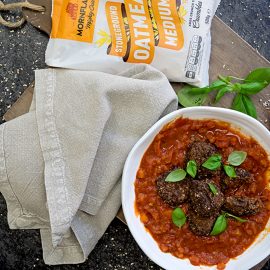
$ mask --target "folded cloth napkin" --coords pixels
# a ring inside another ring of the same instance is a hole
[[[45,263],[54,264],[81,263],[85,260],[116,214],[121,204],[120,198],[121,174],[128,153],[139,138],[161,117],[177,108],[177,98],[166,77],[152,67],[144,65],[138,65],[118,75],[112,75],[98,72],[51,69],[35,71],[35,94],[30,112],[0,126],[0,189],[7,202],[9,227],[13,229],[40,229]]]

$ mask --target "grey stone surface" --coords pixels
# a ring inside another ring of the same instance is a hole
[[[217,11],[216,15],[219,17],[237,33],[244,39],[261,54],[267,59],[270,60],[270,0],[248,0],[244,1],[236,0],[221,0],[221,3]]]
[[[52,267],[44,265],[42,258],[42,253],[38,231],[13,231],[8,229],[6,218],[6,206],[3,198],[0,196],[0,269],[75,269],[79,268],[83,269],[100,270],[112,269],[116,270],[125,269],[136,270],[161,269],[144,255],[133,239],[126,226],[119,221],[115,219],[109,227],[106,233],[100,241],[85,263],[81,265],[59,266]],[[24,88],[30,84],[34,78],[34,69],[45,68],[44,58],[44,54],[48,38],[43,34],[31,26],[27,24],[23,27],[15,30],[10,30],[0,26],[0,117],[2,117],[6,110],[15,102],[22,92]],[[248,0],[244,1],[234,0],[223,0],[217,12],[218,16],[248,42],[262,54],[265,58],[270,59],[270,4],[269,0]],[[270,270],[270,262],[264,268],[264,270]],[[12,14],[6,13],[5,18],[9,17]]]

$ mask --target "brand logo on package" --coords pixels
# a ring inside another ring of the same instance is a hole
[[[53,22],[51,36],[53,38],[59,38],[92,43],[94,35],[97,12],[99,1],[95,0],[54,0],[53,3],[54,3],[53,14],[52,13]]]
[[[72,20],[76,20],[78,9],[78,5],[75,3],[70,2],[67,4],[66,11],[69,15]]]

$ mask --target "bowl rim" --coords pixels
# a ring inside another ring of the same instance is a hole
[[[222,121],[235,125],[228,120],[222,120],[215,117],[215,112],[226,115],[229,115],[242,118],[243,120],[254,124],[254,127],[259,127],[270,136],[270,132],[262,123],[248,115],[242,113],[237,111],[225,108],[205,106],[201,106],[199,107],[192,107],[179,109],[168,114],[159,119],[156,123],[149,128],[145,133],[137,142],[133,147],[129,153],[124,165],[122,176],[121,197],[123,211],[125,216],[128,227],[132,235],[136,242],[145,254],[154,262],[158,265],[166,269],[167,266],[158,260],[157,256],[152,256],[148,251],[144,245],[143,245],[137,240],[136,231],[130,223],[131,221],[131,217],[126,205],[125,200],[127,195],[126,192],[126,185],[128,170],[129,165],[132,160],[133,156],[137,149],[149,136],[152,137],[152,142],[161,129],[168,123],[180,117],[186,113],[198,111],[199,112],[212,112],[213,116],[208,118],[210,119]],[[259,254],[261,255],[253,259],[253,263],[248,267],[252,267],[256,265],[266,258],[270,253],[265,250]],[[203,265],[195,266],[189,262],[191,266],[195,267],[197,269],[201,269],[201,267],[205,267],[208,269],[212,269],[217,265],[211,266],[207,266]],[[243,252],[240,256],[252,247],[253,243]],[[145,152],[151,143],[144,149],[144,152],[140,159],[141,160]],[[150,233],[147,232],[150,236],[154,242],[156,242],[153,238]],[[131,183],[134,184],[135,182],[134,178]],[[234,260],[238,257],[230,259],[230,260]],[[192,119],[196,119],[196,117],[192,117]],[[159,252],[164,253],[160,249]],[[204,117],[205,120],[209,117]],[[204,119],[202,118],[198,117],[198,119]],[[238,128],[241,128],[240,124]],[[144,226],[142,222],[140,223]],[[176,259],[183,260],[178,258]]]

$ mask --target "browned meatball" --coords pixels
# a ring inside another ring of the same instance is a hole
[[[263,206],[263,205],[262,201],[258,198],[252,198],[244,196],[229,196],[225,198],[225,202],[223,206],[223,208],[227,211],[231,213],[239,216],[248,215],[253,215],[259,212]]]
[[[216,217],[214,216],[206,217],[202,217],[198,215],[193,211],[190,208],[188,212],[189,227],[191,231],[195,234],[199,236],[206,236],[210,234],[211,232],[216,219]]]
[[[174,207],[178,206],[182,203],[186,201],[188,199],[189,191],[189,179],[185,179],[181,181],[177,182],[166,182],[165,179],[167,176],[171,171],[168,172],[159,176],[156,183],[157,187],[158,195],[167,203],[171,206]]]
[[[208,158],[215,154],[218,154],[217,148],[212,144],[207,142],[199,141],[194,141],[189,147],[186,158],[187,162],[190,160],[195,160],[196,163],[198,167],[197,178],[199,179],[210,178],[214,176],[218,176],[220,173],[220,169],[214,170],[213,171],[205,168],[201,166]]]
[[[187,159],[190,160],[195,160],[198,166],[200,166],[211,156],[218,153],[217,150],[217,148],[213,144],[201,141],[194,141],[189,147],[187,154]]]
[[[212,181],[208,179],[204,180],[195,180],[191,181],[190,186],[190,194],[189,192],[190,205],[194,212],[198,215],[202,217],[206,217],[215,216],[219,213],[220,209],[223,204],[224,200],[224,196],[217,185]],[[214,184],[217,190],[217,194],[212,194],[214,193],[210,190],[209,183]]]
[[[231,189],[237,188],[242,185],[246,183],[252,183],[254,180],[254,176],[244,169],[240,168],[235,168],[235,170],[237,177],[231,178],[224,173],[222,173],[222,189],[232,188]]]

